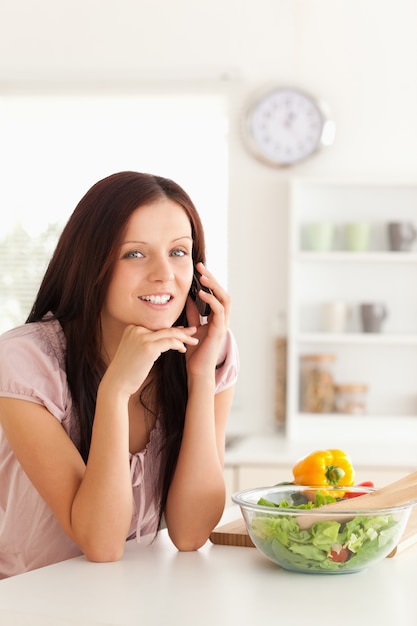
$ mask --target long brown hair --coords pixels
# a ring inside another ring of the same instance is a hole
[[[67,341],[66,358],[67,378],[79,425],[80,436],[78,446],[84,461],[88,459],[98,386],[105,369],[101,356],[101,338],[100,315],[128,220],[137,208],[166,197],[183,207],[190,221],[193,240],[193,262],[205,261],[205,239],[200,217],[188,194],[172,180],[148,174],[127,171],[111,175],[97,182],[82,198],[65,226],[42,282],[27,322],[44,321],[49,312],[61,323]],[[147,410],[157,410],[164,434],[160,488],[161,499],[160,516],[162,515],[180,447],[187,401],[187,380],[184,355],[173,350],[162,354],[154,366],[155,374],[151,397],[156,399],[156,407],[146,406],[146,394],[140,399]],[[184,309],[175,324],[187,325]]]

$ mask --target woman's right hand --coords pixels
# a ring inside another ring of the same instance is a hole
[[[188,345],[193,346],[198,345],[198,339],[194,336],[197,331],[197,327],[173,327],[165,328],[154,331],[141,326],[129,325],[125,329],[115,354],[108,367],[101,384],[107,384],[114,385],[120,393],[124,393],[130,396],[136,393],[147,377],[153,365],[162,353],[172,349],[185,353]]]

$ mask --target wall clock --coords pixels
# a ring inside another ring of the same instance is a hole
[[[268,165],[276,167],[292,166],[312,156],[325,145],[329,145],[333,142],[335,131],[334,122],[330,119],[325,106],[309,93],[300,89],[291,87],[275,87],[258,95],[247,109],[244,119],[244,140],[253,155]]]

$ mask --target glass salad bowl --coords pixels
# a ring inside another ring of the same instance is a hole
[[[381,509],[354,510],[356,497],[375,489],[364,487],[324,487],[284,484],[276,486],[264,487],[236,492],[232,497],[233,502],[239,505],[250,537],[256,548],[264,555],[283,568],[299,572],[321,574],[337,574],[358,572],[388,556],[397,545],[405,529],[413,503]],[[320,509],[321,505],[348,498],[352,499],[349,510],[334,512]]]

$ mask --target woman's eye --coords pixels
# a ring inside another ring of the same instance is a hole
[[[139,258],[143,257],[143,255],[140,251],[136,250],[134,250],[126,253],[123,258]]]
[[[186,255],[188,253],[185,250],[181,249],[177,249],[172,251],[172,255],[175,256],[182,257]]]

